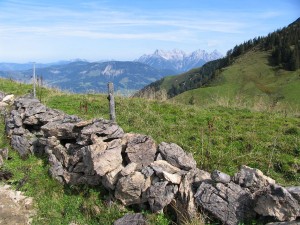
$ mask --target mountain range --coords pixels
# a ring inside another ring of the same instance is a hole
[[[146,85],[165,76],[173,73],[173,71],[167,70],[160,70],[139,62],[123,61],[95,62],[77,61],[71,63],[60,65],[54,65],[43,68],[36,68],[36,75],[43,78],[43,81],[47,86],[61,88],[59,89],[67,90],[78,93],[97,92],[106,92],[108,82],[114,82],[115,90],[124,93],[129,94],[132,92],[140,89]],[[3,77],[12,79],[23,82],[31,82],[33,71],[34,70],[30,69],[29,70],[17,71],[0,71],[0,76]]]
[[[50,63],[46,64],[36,63],[36,74],[43,77],[44,84],[66,90],[79,93],[94,92],[105,92],[107,88],[107,82],[113,82],[116,90],[126,95],[141,89],[145,86],[168,75],[174,75],[191,68],[203,65],[206,62],[221,57],[221,54],[216,51],[209,53],[203,50],[197,50],[188,55],[184,51],[178,50],[167,51],[161,50],[156,50],[152,55],[142,55],[139,59],[132,61],[108,61],[90,62],[78,59],[70,61],[59,61],[55,63]],[[33,63],[18,64],[16,63],[0,63],[0,77],[9,78],[23,82],[31,82],[31,78],[33,73]]]
[[[176,74],[184,72],[189,70],[193,68],[199,67],[203,65],[207,62],[218,59],[224,56],[216,50],[210,53],[204,50],[200,50],[200,49],[188,54],[181,50],[176,49],[169,51],[161,50],[157,50],[152,54],[144,54],[139,58],[134,61],[144,63],[158,69],[166,69],[173,70]]]

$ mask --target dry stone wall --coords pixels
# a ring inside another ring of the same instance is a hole
[[[63,184],[75,185],[86,184],[94,186],[103,185],[114,197],[125,205],[138,205],[149,208],[154,212],[159,212],[172,203],[176,209],[178,222],[195,217],[199,209],[208,213],[226,224],[233,225],[246,221],[263,217],[276,221],[294,221],[300,216],[299,195],[299,187],[284,188],[276,184],[274,180],[263,175],[261,171],[243,165],[241,170],[232,177],[219,171],[215,171],[211,174],[196,167],[196,163],[193,157],[176,144],[163,142],[157,145],[150,136],[140,134],[126,133],[115,123],[102,119],[96,119],[85,121],[75,116],[68,115],[60,111],[48,108],[35,99],[23,97],[15,100],[12,106],[12,110],[6,115],[5,124],[6,133],[10,138],[12,147],[25,159],[30,154],[46,154],[50,165],[49,174]]]

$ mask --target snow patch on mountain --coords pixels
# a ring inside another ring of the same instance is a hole
[[[145,54],[136,60],[135,61],[147,64],[154,67],[158,69],[168,69],[172,70],[177,73],[184,72],[196,67],[200,67],[207,62],[221,58],[223,55],[216,50],[212,52],[207,52],[204,50],[200,50],[200,49],[190,53],[189,54],[181,50],[176,49],[169,51],[157,49],[153,54]]]

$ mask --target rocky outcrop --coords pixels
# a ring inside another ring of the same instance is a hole
[[[125,133],[116,123],[102,119],[97,119],[85,121],[75,116],[67,115],[60,111],[47,108],[35,99],[23,97],[15,100],[11,111],[5,118],[5,129],[11,140],[11,144],[20,154],[24,158],[30,154],[46,154],[50,165],[49,174],[63,184],[75,185],[86,184],[94,186],[103,185],[114,198],[126,205],[137,205],[149,207],[152,212],[161,212],[167,206],[175,207],[178,223],[185,222],[197,216],[198,210],[204,211],[226,224],[233,225],[252,220],[259,216],[270,218],[279,221],[291,221],[300,216],[299,209],[299,187],[284,188],[275,184],[274,180],[266,176],[259,170],[244,166],[232,177],[220,171],[216,170],[210,174],[197,168],[193,157],[176,144],[163,142],[159,145],[149,136],[139,134]],[[127,216],[125,221],[130,221],[131,216]],[[118,221],[114,224],[128,224]],[[5,158],[1,152],[1,157]]]

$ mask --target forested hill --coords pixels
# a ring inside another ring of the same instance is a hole
[[[170,77],[166,77],[147,86],[134,95],[140,97],[148,97],[153,95],[153,93],[157,93],[165,90],[169,98],[177,95],[183,92],[205,86],[207,86],[219,76],[224,68],[230,66],[236,62],[237,58],[251,50],[253,51],[268,52],[268,62],[273,68],[282,69],[290,71],[294,71],[300,68],[300,22],[300,17],[295,22],[284,28],[278,30],[269,34],[265,37],[257,37],[235,46],[234,48],[228,51],[225,57],[208,63],[199,68],[194,69],[179,75]]]

